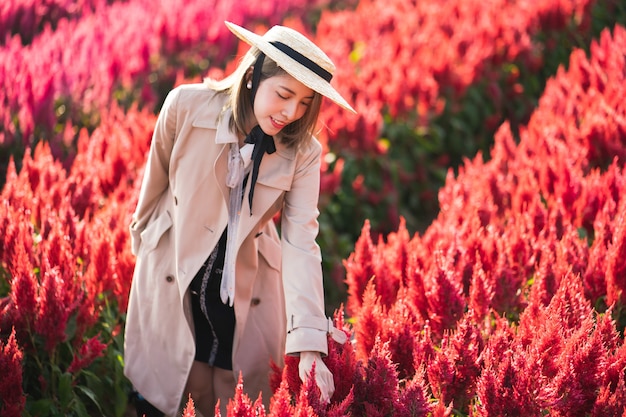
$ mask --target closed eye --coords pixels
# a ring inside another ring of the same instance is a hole
[[[280,93],[277,91],[276,93],[279,98],[283,100],[288,100],[292,97],[285,96]],[[300,103],[305,106],[308,107],[309,107],[311,103],[311,99],[307,98],[306,97],[306,101],[301,101]]]

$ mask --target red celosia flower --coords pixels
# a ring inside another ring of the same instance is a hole
[[[25,402],[26,398],[22,389],[22,367],[23,353],[18,346],[16,338],[16,332],[14,327],[7,341],[4,344],[0,339],[0,375],[3,375],[0,379],[0,416],[5,417],[20,417],[24,410]]]
[[[417,351],[416,344],[421,343],[423,334],[423,323],[419,314],[415,309],[411,302],[411,298],[407,295],[409,292],[407,288],[403,287],[398,294],[398,299],[381,318],[380,335],[381,339],[388,341],[392,361],[396,364],[399,377],[401,379],[411,378],[415,372],[414,366],[417,361],[413,354]]]
[[[357,344],[357,358],[364,360],[367,358],[375,344],[382,327],[382,320],[385,315],[384,307],[380,306],[379,299],[376,293],[374,282],[372,279],[366,287],[363,296],[363,300],[354,324],[354,331]]]
[[[618,215],[614,220],[614,232],[612,241],[607,250],[606,259],[607,263],[606,267],[607,293],[607,304],[610,305],[616,302],[622,304],[626,304],[626,264],[624,260],[626,256],[626,199],[623,199],[618,209]]]
[[[454,259],[440,252],[436,252],[433,254],[435,261],[425,276],[425,285],[428,307],[428,318],[434,335],[441,337],[445,330],[452,329],[461,316],[466,304],[465,299],[463,295],[461,283],[453,273]]]
[[[526,359],[521,355],[516,357],[512,346],[507,346],[507,350],[500,352],[487,347],[485,359],[486,364],[477,383],[477,397],[479,401],[477,405],[478,415],[486,417],[494,417],[508,415],[541,415],[541,409],[536,402],[534,397],[536,393],[528,378],[533,376],[525,370]],[[492,338],[497,341],[501,339],[496,333]],[[508,332],[504,330],[504,335]]]
[[[397,371],[394,364],[391,361],[390,353],[388,349],[388,343],[377,339],[364,367],[364,371],[362,375],[362,379],[355,381],[354,400],[354,415],[387,415],[393,412],[394,408],[398,402],[399,396],[399,384]]]
[[[431,403],[430,404],[424,368],[415,373],[414,377],[406,382],[400,392],[399,401],[396,407],[395,414],[399,416],[406,416],[415,417],[428,416],[432,409]]]
[[[35,329],[37,333],[43,336],[45,340],[45,347],[48,352],[52,352],[58,344],[66,340],[66,336],[65,331],[71,311],[72,306],[64,304],[67,296],[62,278],[58,269],[56,268],[45,272],[38,304],[37,318],[35,324]]]
[[[443,402],[437,402],[432,408],[432,417],[448,417],[452,416],[453,408],[454,410],[454,405],[453,403],[447,404],[441,403]]]
[[[350,411],[353,405],[354,401],[354,397],[353,388],[351,388],[348,394],[341,402],[337,403],[331,403],[330,407],[326,413],[326,417],[344,417],[352,415]]]
[[[182,417],[196,417],[195,408],[193,400],[189,394],[188,399],[188,400],[184,409]],[[219,408],[217,408],[217,409],[219,413]]]
[[[325,408],[321,401],[321,393],[316,382],[316,364],[315,362],[311,368],[310,374],[303,383],[295,408],[295,415],[305,417],[311,417],[325,414]]]
[[[462,319],[454,333],[444,335],[440,349],[435,351],[434,356],[426,365],[429,383],[434,394],[440,403],[447,404],[453,402],[458,409],[465,409],[475,394],[475,383],[480,374],[482,365],[480,358],[483,350],[483,343],[482,336],[475,321],[475,315],[470,311]]]
[[[351,333],[345,330],[341,320],[336,319],[335,324],[339,329],[343,328],[348,337],[348,341],[342,345],[329,338],[329,346],[328,355],[323,359],[328,368],[332,373],[335,386],[335,391],[331,400],[332,404],[339,402],[344,403],[349,396],[353,387],[354,381],[360,379],[360,369],[357,363],[356,354],[354,344],[350,341],[351,337]]]
[[[348,260],[343,262],[346,269],[346,282],[348,285],[348,291],[349,297],[348,299],[347,310],[349,314],[354,315],[358,314],[363,299],[363,295],[366,287],[374,275],[373,263],[374,251],[374,246],[370,234],[370,226],[369,221],[366,221],[363,227],[361,235],[355,245],[355,251],[350,256]]]
[[[32,269],[33,268],[22,246],[18,244],[15,248],[15,257],[11,261],[17,263],[18,267],[9,271],[12,276],[12,291],[10,294],[12,306],[11,307],[11,318],[17,329],[21,340],[22,334],[32,328],[34,324],[37,311],[37,301],[38,283]]]
[[[261,393],[259,393],[259,395],[255,401],[253,405],[254,415],[254,417],[266,417],[266,412]]]
[[[333,398],[342,399],[347,396],[352,384],[349,381],[355,376],[356,362],[352,328],[344,322],[344,306],[342,305],[334,313],[334,324],[336,328],[342,330],[346,335],[347,341],[342,344],[337,342],[329,336],[328,339],[328,355],[323,358],[324,362],[333,374],[335,385],[335,393]],[[345,383],[345,390],[341,388]]]
[[[102,356],[105,349],[106,349],[107,345],[99,340],[100,335],[98,334],[85,342],[74,356],[72,361],[67,370],[70,373],[75,373],[87,367],[96,359]]]
[[[284,358],[285,363],[281,375],[281,381],[275,378],[274,381],[279,381],[279,385],[285,382],[289,391],[292,396],[296,396],[300,391],[302,384],[301,379],[299,375],[299,356],[287,355]]]
[[[556,293],[559,284],[560,278],[554,270],[556,261],[556,256],[554,253],[554,243],[546,243],[546,246],[541,250],[542,257],[539,262],[538,269],[535,275],[535,279],[531,289],[529,300],[530,303],[542,306],[547,306]]]
[[[12,207],[10,200],[2,203],[1,213],[3,217],[3,222],[7,222],[4,233],[0,239],[2,259],[10,276],[13,290],[10,295],[14,305],[16,325],[19,321],[18,336],[20,332],[19,327],[31,326],[36,312],[36,301],[38,284],[34,274],[33,255],[33,230],[29,220],[29,210],[19,205],[18,201]],[[11,187],[7,186],[4,191],[11,191]],[[16,194],[28,194],[15,190]]]
[[[397,232],[391,232],[386,237],[385,243],[380,235],[376,249],[374,261],[374,274],[373,278],[376,286],[376,292],[380,297],[380,302],[384,307],[388,308],[397,300],[399,288],[406,282],[407,254],[407,244],[410,239],[404,218],[400,218],[400,222],[397,228]]]
[[[420,246],[419,241],[414,241],[409,243],[407,269],[407,285],[407,296],[414,309],[422,322],[428,320],[428,305],[426,295],[424,277],[424,272],[423,257],[419,256],[418,249]]]
[[[587,320],[566,341],[563,351],[557,362],[558,371],[553,380],[545,386],[540,398],[549,404],[555,415],[570,416],[577,415],[584,416],[591,412],[596,400],[597,393],[601,386],[601,378],[607,358],[599,335],[592,330],[593,324],[593,318],[589,315]]]
[[[613,385],[607,384],[600,387],[596,400],[590,415],[592,417],[617,416],[624,416],[624,404],[626,404],[626,385],[624,373],[620,371],[619,380]]]
[[[291,404],[291,394],[286,380],[283,380],[280,384],[279,388],[273,392],[275,393],[270,400],[270,417],[290,417],[294,415],[294,410]]]
[[[270,376],[270,387],[273,392],[277,391],[282,383],[282,370],[278,364],[272,359],[270,359],[270,367],[271,371]]]
[[[262,402],[260,398],[253,404],[250,400],[249,396],[244,392],[243,385],[243,378],[240,372],[234,396],[228,403],[227,408],[227,413],[229,417],[248,417],[265,416],[265,411]]]
[[[494,285],[491,274],[487,274],[482,267],[482,262],[478,258],[473,268],[468,304],[469,307],[476,315],[478,319],[486,317],[491,309],[494,296]]]

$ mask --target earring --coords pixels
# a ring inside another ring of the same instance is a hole
[[[248,81],[246,85],[246,88],[250,90],[252,87],[252,82],[250,81]]]

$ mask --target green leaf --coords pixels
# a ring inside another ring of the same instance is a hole
[[[129,399],[128,393],[123,390],[121,386],[117,385],[115,387],[115,416],[119,417],[123,416],[128,407],[128,397]]]
[[[26,407],[30,415],[37,416],[50,415],[52,410],[55,408],[54,403],[51,399],[47,398],[43,398],[32,403]]]
[[[81,376],[85,378],[86,384],[84,384],[92,390],[96,387],[101,390],[102,382],[102,377],[98,376],[93,372],[87,369],[83,369],[82,371],[81,369]]]
[[[102,414],[102,409],[100,404],[94,392],[90,389],[84,386],[80,385],[76,387],[82,394],[89,398],[98,409],[101,414]]]
[[[76,415],[78,417],[90,417],[92,416],[87,409],[84,403],[84,402],[77,398],[74,402],[73,406],[71,410],[72,411],[72,415]]]
[[[62,409],[66,409],[70,403],[73,398],[72,385],[72,375],[66,372],[59,376],[59,382],[58,391],[59,399]]]

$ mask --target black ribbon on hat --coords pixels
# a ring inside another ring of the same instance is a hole
[[[326,81],[330,83],[333,77],[332,73],[324,69],[316,63],[284,43],[277,41],[272,41],[271,44],[278,49],[305,67],[312,71]]]
[[[254,144],[251,160],[253,165],[249,195],[248,194],[250,209],[250,213],[252,216],[252,204],[255,185],[258,177],[258,172],[261,161],[265,153],[271,154],[276,151],[274,140],[272,136],[266,134],[259,125],[256,125],[246,137],[244,141],[245,143]]]
[[[249,195],[250,214],[252,215],[252,205],[254,190],[257,181],[260,164],[265,153],[271,154],[276,151],[274,139],[272,136],[266,134],[259,125],[256,125],[245,138],[244,142],[250,144],[254,145],[251,159],[253,164],[251,181]],[[262,67],[265,57],[265,53],[260,53],[255,62],[251,81],[252,85],[251,92],[251,104],[254,108],[254,101],[260,81]]]

